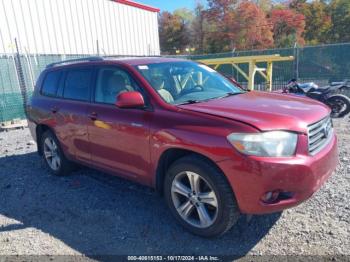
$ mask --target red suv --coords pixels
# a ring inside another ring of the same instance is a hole
[[[49,65],[40,75],[28,109],[29,123],[33,137],[37,140],[38,151],[51,171],[57,175],[65,175],[71,171],[74,163],[82,164],[150,186],[163,194],[172,213],[181,224],[193,233],[208,237],[223,234],[236,222],[240,214],[259,214],[275,212],[294,206],[307,199],[319,189],[335,168],[338,160],[337,141],[329,115],[331,111],[322,104],[306,98],[263,92],[245,91],[209,67],[191,61],[165,58],[127,58],[121,59],[92,57],[81,60],[71,60]]]

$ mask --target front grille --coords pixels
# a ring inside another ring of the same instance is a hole
[[[309,154],[314,155],[316,154],[326,146],[330,140],[332,136],[333,130],[332,122],[330,116],[327,116],[327,117],[315,123],[308,126],[308,140]]]

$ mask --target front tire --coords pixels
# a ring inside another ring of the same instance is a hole
[[[194,234],[205,237],[215,237],[223,234],[231,228],[238,220],[240,213],[234,195],[227,181],[222,173],[217,167],[201,158],[196,156],[187,156],[178,160],[168,169],[165,180],[164,189],[164,195],[167,203],[172,213],[179,222],[188,230]]]
[[[40,143],[42,155],[45,164],[51,173],[55,175],[60,176],[68,175],[73,169],[73,164],[65,157],[61,148],[58,140],[54,134],[48,129],[41,137],[41,143]]]

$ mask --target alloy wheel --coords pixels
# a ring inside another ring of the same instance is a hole
[[[48,164],[52,170],[56,171],[59,170],[59,169],[61,165],[61,159],[59,155],[58,148],[56,143],[52,138],[48,137],[44,140],[44,146],[43,151],[45,159]]]
[[[199,228],[207,228],[214,224],[218,214],[218,202],[217,197],[213,189],[207,181],[197,173],[186,171],[176,175],[172,183],[171,190],[172,201],[179,215],[188,223]]]

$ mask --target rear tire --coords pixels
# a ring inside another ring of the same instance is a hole
[[[45,164],[51,173],[55,175],[60,176],[68,175],[74,168],[74,164],[65,157],[58,140],[51,130],[47,130],[41,137],[40,143],[42,155]]]
[[[339,94],[329,97],[326,101],[326,103],[332,110],[331,116],[335,118],[340,118],[346,116],[350,111],[350,100],[347,96]]]
[[[215,237],[223,234],[231,228],[237,221],[240,216],[240,213],[233,193],[230,186],[222,173],[217,167],[198,156],[191,155],[181,158],[171,165],[167,172],[164,184],[164,195],[171,212],[179,222],[183,226],[192,233],[204,237]]]

